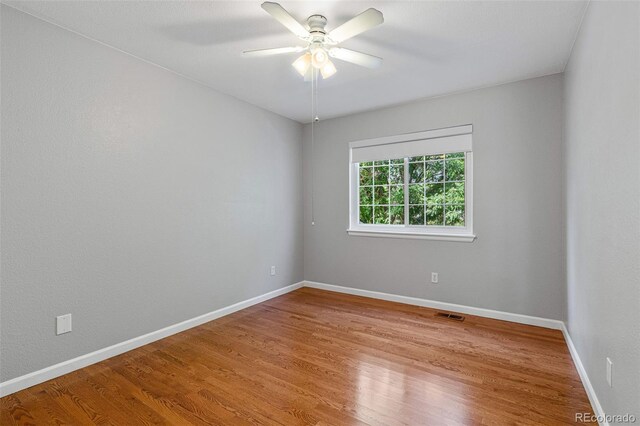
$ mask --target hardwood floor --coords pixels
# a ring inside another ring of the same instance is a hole
[[[576,412],[593,413],[560,331],[470,316],[462,322],[434,317],[435,310],[312,289],[304,288],[0,399],[0,424],[103,424],[124,425],[147,424],[315,424],[320,425],[367,424],[372,425],[573,424]]]

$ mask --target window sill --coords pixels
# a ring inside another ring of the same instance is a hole
[[[377,230],[370,230],[348,229],[347,233],[353,236],[374,237],[393,238],[416,239],[447,241],[458,242],[473,242],[477,237],[473,234],[454,234],[436,233],[414,232],[397,231]]]

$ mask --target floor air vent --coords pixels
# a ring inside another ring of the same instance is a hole
[[[461,315],[451,313],[439,312],[435,314],[438,317],[448,319],[459,321],[464,321],[465,317]]]

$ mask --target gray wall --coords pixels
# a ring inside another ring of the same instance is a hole
[[[301,125],[214,91],[162,69],[16,11],[2,5],[2,197],[1,348],[1,380],[6,380],[299,281],[303,279],[302,242]],[[55,315],[73,313],[73,333],[55,336]],[[270,264],[279,267],[276,277],[269,276]]]
[[[640,7],[640,3],[590,2],[565,75],[565,119],[566,225],[568,303],[568,327],[578,352],[603,407],[608,414],[634,413],[640,419]],[[606,384],[606,356],[614,361],[613,389]]]
[[[565,302],[564,269],[561,204],[562,75],[554,75],[325,121],[316,126],[314,195],[315,227],[310,225],[310,127],[305,127],[304,153],[305,161],[305,279],[333,284],[556,319],[563,318]],[[477,241],[469,243],[350,236],[345,232],[348,226],[348,142],[363,139],[465,124],[473,123],[474,163],[474,225]],[[430,284],[430,271],[440,272],[440,284]]]

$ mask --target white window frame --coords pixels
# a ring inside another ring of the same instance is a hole
[[[465,227],[417,225],[393,225],[359,224],[359,164],[352,162],[353,149],[377,145],[385,145],[420,140],[432,139],[467,134],[472,135],[472,124],[453,127],[419,132],[352,142],[349,145],[349,227],[347,231],[349,235],[359,236],[421,239],[449,241],[470,242],[474,241],[476,237],[473,231],[473,151],[465,152]],[[407,160],[405,158],[405,186],[408,178]],[[405,209],[408,201],[408,191],[405,190]],[[423,155],[428,153],[415,153],[415,155]]]

